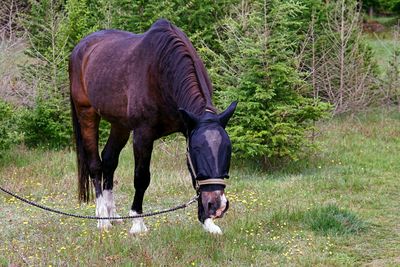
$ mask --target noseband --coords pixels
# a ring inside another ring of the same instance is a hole
[[[187,147],[187,153],[186,153],[189,164],[189,166],[193,175],[194,175],[196,184],[195,188],[198,193],[200,189],[200,186],[205,185],[221,185],[226,186],[226,183],[223,178],[211,178],[203,180],[198,180],[197,177],[191,158],[189,151],[189,147]]]

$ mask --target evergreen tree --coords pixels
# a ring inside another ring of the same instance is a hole
[[[307,134],[312,127],[312,122],[320,118],[329,106],[302,96],[298,90],[308,86],[297,69],[296,50],[300,43],[300,39],[297,33],[302,26],[298,19],[302,12],[304,6],[294,1],[271,0],[273,1],[248,1],[234,11],[232,16],[225,21],[223,26],[224,32],[220,40],[221,44],[224,48],[223,54],[213,54],[212,58],[213,62],[211,71],[216,87],[217,100],[222,107],[232,100],[238,100],[239,104],[235,115],[232,119],[229,130],[236,154],[243,157],[258,157],[271,158],[288,157],[296,159],[304,148],[309,145]]]

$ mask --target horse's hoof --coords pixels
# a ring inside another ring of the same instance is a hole
[[[148,230],[145,224],[144,223],[143,218],[134,218],[133,220],[133,224],[129,232],[131,234],[138,234],[147,232]],[[133,216],[139,214],[135,211],[132,211],[132,209],[129,213],[130,216]]]
[[[123,220],[121,219],[113,219],[112,222],[114,224],[122,224],[123,222]],[[121,217],[117,214],[112,217]]]
[[[105,199],[102,195],[97,198],[96,199],[96,216],[101,217],[108,217],[109,215]],[[110,220],[103,219],[97,221],[97,228],[101,230],[105,230],[108,229],[112,227]]]
[[[210,218],[209,218],[204,221],[203,227],[205,231],[211,233],[211,234],[215,234],[222,235],[222,230],[218,226],[214,224],[213,220]]]
[[[113,219],[111,220],[112,224],[119,224],[123,223],[123,220],[121,219]],[[114,211],[111,211],[110,213],[110,217],[120,218],[121,216]]]
[[[98,229],[103,230],[107,230],[111,228],[112,226],[112,225],[109,220],[98,220],[97,227]]]
[[[115,217],[119,218],[120,217],[117,213],[116,211],[116,207],[114,197],[112,190],[104,190],[102,193],[103,200],[107,210],[107,215],[110,217]],[[111,222],[119,224],[123,222],[123,220],[119,219],[112,219]]]
[[[148,231],[147,227],[143,224],[145,223],[137,224],[134,223],[130,230],[129,229],[129,233],[133,235],[140,234],[144,233]]]

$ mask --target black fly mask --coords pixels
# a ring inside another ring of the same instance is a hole
[[[191,169],[193,179],[196,186],[195,181],[201,181],[218,178],[222,179],[229,178],[229,168],[231,156],[231,143],[227,134],[223,128],[220,125],[217,115],[207,112],[206,112],[202,119],[203,119],[191,133],[189,137],[189,144],[188,148],[193,170]]]
[[[199,202],[199,219],[202,223],[206,218],[216,218],[221,217],[228,207],[228,202],[224,195],[225,184],[224,179],[229,178],[229,171],[231,156],[231,143],[228,135],[225,130],[226,126],[236,107],[237,103],[233,102],[225,111],[220,114],[216,114],[209,111],[204,112],[200,117],[184,110],[180,110],[188,129],[188,163],[194,187],[198,190],[200,195]]]

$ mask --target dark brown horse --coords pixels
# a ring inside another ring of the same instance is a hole
[[[175,132],[182,132],[188,140],[190,169],[194,185],[199,185],[198,217],[207,231],[214,233],[221,233],[220,228],[213,223],[212,218],[220,218],[229,206],[224,194],[224,178],[228,178],[231,149],[230,140],[224,129],[237,104],[233,102],[228,109],[220,114],[216,114],[216,109],[211,103],[212,86],[205,68],[191,43],[182,31],[166,20],[159,20],[145,33],[139,35],[117,30],[105,30],[93,33],[81,40],[71,54],[69,68],[72,113],[77,149],[79,185],[79,196],[81,201],[89,201],[90,189],[89,176],[94,184],[96,200],[96,216],[117,216],[113,194],[113,175],[117,166],[120,152],[127,142],[132,129],[135,165],[134,180],[135,194],[130,214],[141,214],[144,194],[150,182],[149,168],[154,140]],[[110,135],[100,158],[98,150],[99,121],[101,117],[111,123]],[[134,219],[130,233],[148,231],[142,219]],[[106,228],[112,226],[109,220],[98,220],[98,228]]]

